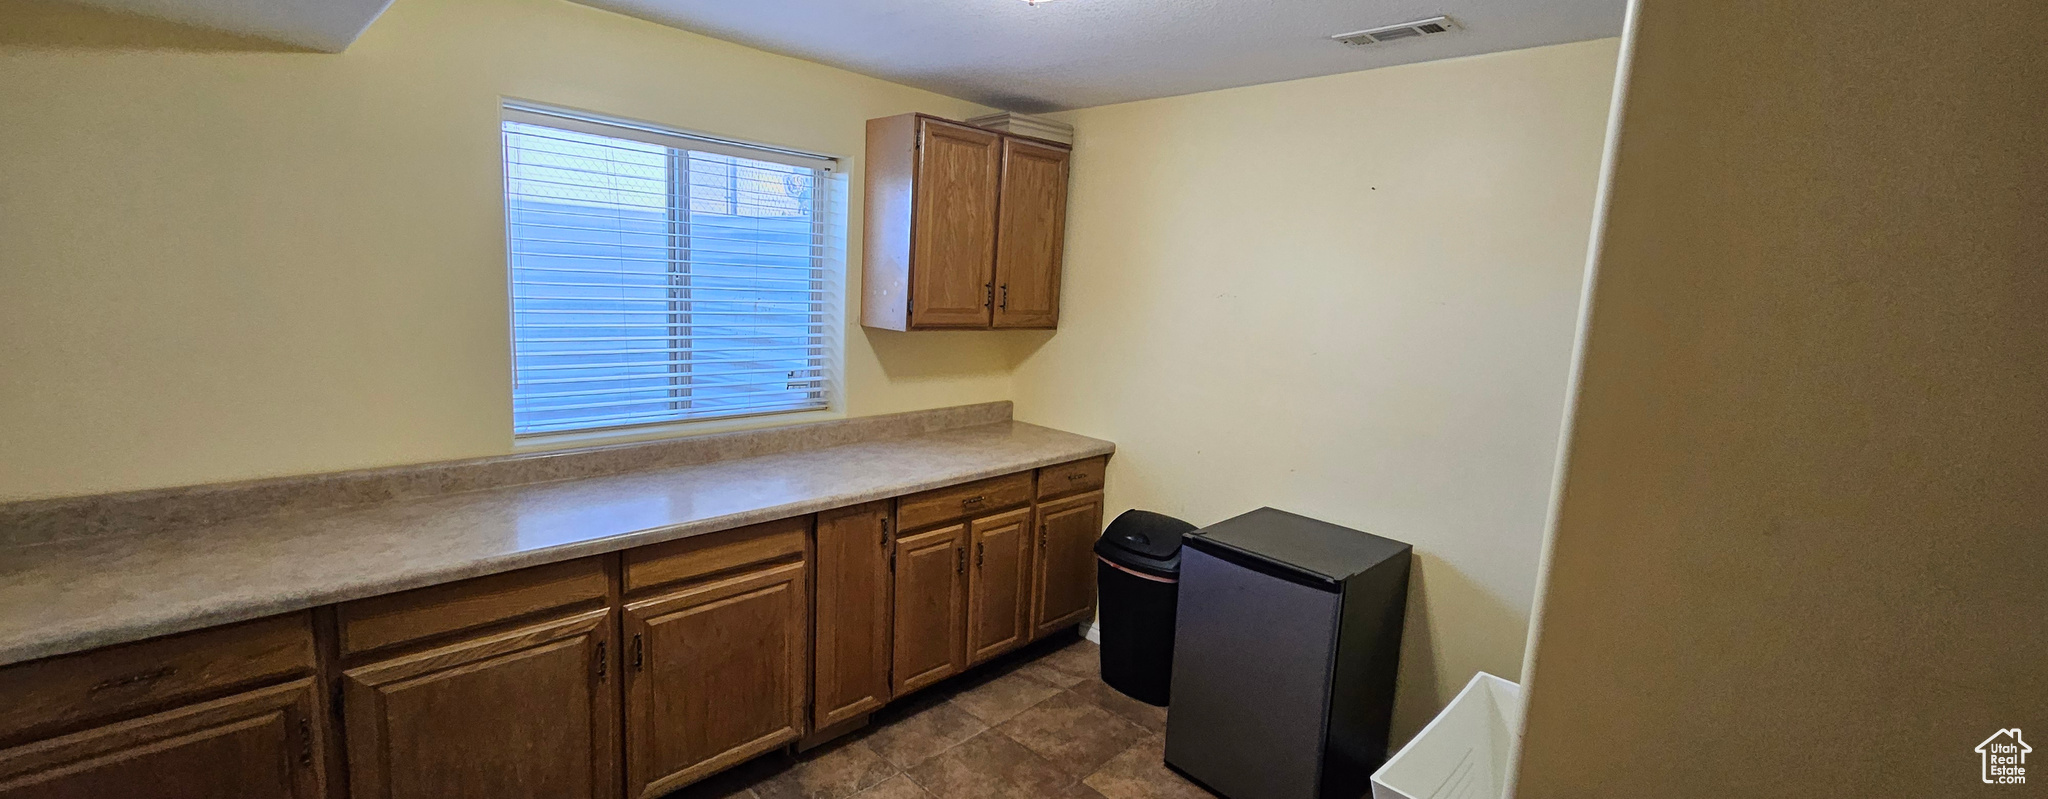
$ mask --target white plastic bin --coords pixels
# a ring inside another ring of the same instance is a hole
[[[1484,672],[1479,672],[1442,712],[1371,777],[1373,799],[1498,799],[1503,795],[1514,739],[1519,733],[1523,706],[1520,685]]]

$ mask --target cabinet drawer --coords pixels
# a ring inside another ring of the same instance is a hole
[[[0,739],[111,717],[226,688],[310,671],[314,664],[314,647],[307,614],[299,613],[27,663],[0,669]]]
[[[707,576],[751,565],[803,556],[811,519],[807,516],[781,520],[644,547],[626,552],[625,559],[625,591],[630,591]]]
[[[1107,456],[1102,456],[1040,469],[1037,490],[1037,498],[1044,499],[1103,488]]]
[[[548,610],[603,600],[608,594],[608,583],[601,560],[586,558],[345,603],[337,607],[342,653],[358,653],[497,623]]]
[[[0,795],[13,799],[72,797],[242,797],[250,799],[316,799],[326,794],[323,762],[313,754],[323,749],[325,732],[316,708],[318,691],[310,678],[171,709],[0,751]]]
[[[898,501],[897,518],[899,530],[912,530],[1027,503],[1032,499],[1032,474],[1026,472],[905,496]]]

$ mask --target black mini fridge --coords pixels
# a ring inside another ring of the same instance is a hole
[[[1385,760],[1412,548],[1402,542],[1266,507],[1185,536],[1164,759],[1169,767],[1227,799],[1356,799],[1370,791],[1369,776]]]

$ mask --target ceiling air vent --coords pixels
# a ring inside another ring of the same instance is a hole
[[[1337,35],[1331,38],[1346,45],[1363,46],[1403,39],[1414,38],[1450,32],[1459,28],[1458,24],[1446,15],[1426,19]]]

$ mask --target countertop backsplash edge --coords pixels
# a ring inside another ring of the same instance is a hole
[[[0,548],[130,533],[146,529],[209,524],[282,512],[320,510],[424,498],[470,491],[618,474],[888,439],[1007,421],[1012,419],[1013,404],[1001,401],[672,438],[343,471],[0,503]]]

